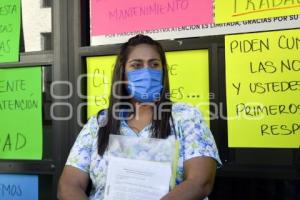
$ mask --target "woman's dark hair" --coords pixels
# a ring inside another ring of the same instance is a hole
[[[146,44],[150,45],[155,48],[159,55],[162,63],[163,75],[163,87],[160,100],[155,104],[157,110],[162,108],[166,112],[155,112],[160,114],[160,116],[153,116],[152,130],[153,134],[152,137],[157,138],[161,138],[165,139],[171,134],[171,130],[169,121],[171,118],[171,111],[172,105],[170,99],[168,74],[165,53],[162,47],[159,43],[148,36],[142,35],[136,35],[130,39],[125,43],[121,46],[120,51],[115,64],[113,73],[112,82],[111,93],[109,101],[109,106],[107,111],[106,122],[105,126],[100,127],[98,133],[98,154],[102,156],[107,148],[108,147],[109,137],[110,134],[119,134],[120,122],[118,119],[115,119],[114,115],[113,105],[121,105],[117,108],[118,110],[126,108],[124,102],[128,102],[129,104],[129,99],[123,98],[125,99],[116,98],[115,94],[120,97],[128,96],[127,90],[125,84],[118,84],[114,86],[114,83],[125,80],[125,65],[127,61],[129,55],[134,47],[141,44]],[[115,95],[113,95],[113,89]],[[116,106],[114,108],[116,110]]]

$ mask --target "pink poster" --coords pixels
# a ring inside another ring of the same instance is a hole
[[[207,24],[213,22],[213,0],[91,0],[91,32],[92,36],[129,32],[166,28],[200,24]]]

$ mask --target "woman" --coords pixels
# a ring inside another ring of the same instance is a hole
[[[59,199],[65,200],[69,199],[80,200],[89,198],[85,194],[90,178],[93,185],[89,199],[103,199],[108,158],[106,153],[109,139],[111,133],[134,137],[150,137],[166,139],[175,134],[179,141],[179,156],[176,177],[177,186],[161,199],[166,200],[183,200],[204,199],[212,190],[217,165],[220,161],[215,143],[211,133],[205,124],[198,110],[191,106],[181,103],[172,103],[169,98],[169,84],[166,57],[160,44],[147,36],[137,35],[122,46],[114,68],[109,109],[99,112],[98,117],[92,117],[83,128],[73,146],[59,182],[58,195]],[[177,130],[182,130],[179,134]]]

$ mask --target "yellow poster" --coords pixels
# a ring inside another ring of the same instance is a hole
[[[170,52],[166,53],[169,67],[168,67],[170,83],[171,100],[175,102],[184,102],[192,104],[198,107],[201,111],[207,123],[209,124],[209,75],[208,50],[193,50],[189,51],[184,51]],[[88,118],[95,114],[100,110],[108,107],[108,98],[110,94],[112,71],[116,56],[103,56],[99,57],[93,57],[87,58],[88,94]]]
[[[209,124],[209,97],[209,54],[208,50],[188,50],[190,51],[185,51],[167,52],[166,55],[169,67],[168,66],[170,86],[171,100],[174,102],[183,102],[191,104],[199,108],[207,124]]]
[[[256,19],[260,19],[264,18],[285,16],[292,15],[300,14],[300,0],[215,0],[215,23],[222,23],[242,21]]]
[[[228,125],[228,135],[229,147],[288,148],[299,148],[300,144],[300,44],[300,29],[291,30],[248,34],[225,36],[226,66],[226,82]]]
[[[98,111],[104,109],[108,108],[109,103],[109,99],[111,87],[113,67],[117,56],[102,56],[100,57],[91,57],[87,58],[87,104],[88,118],[98,113]]]

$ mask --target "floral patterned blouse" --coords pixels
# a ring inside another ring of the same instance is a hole
[[[220,167],[221,163],[213,136],[204,121],[198,109],[189,105],[182,103],[175,103],[172,107],[172,115],[173,117],[175,130],[181,130],[178,135],[179,145],[179,156],[176,175],[176,184],[180,184],[183,180],[184,169],[183,166],[183,162],[194,157],[201,156],[210,157],[217,161],[217,162]],[[96,117],[91,117],[79,134],[71,150],[68,158],[66,164],[77,168],[89,174],[93,185],[89,200],[102,200],[104,197],[104,193],[106,174],[108,163],[108,155],[106,152],[103,156],[99,156],[97,152],[97,134],[99,126],[103,126],[106,120],[106,112],[102,112],[97,119]],[[135,133],[127,124],[126,120],[121,120],[120,125],[120,134],[125,136],[134,137],[140,137],[147,138],[151,137],[151,123],[138,133]],[[173,130],[171,134],[174,135]]]

